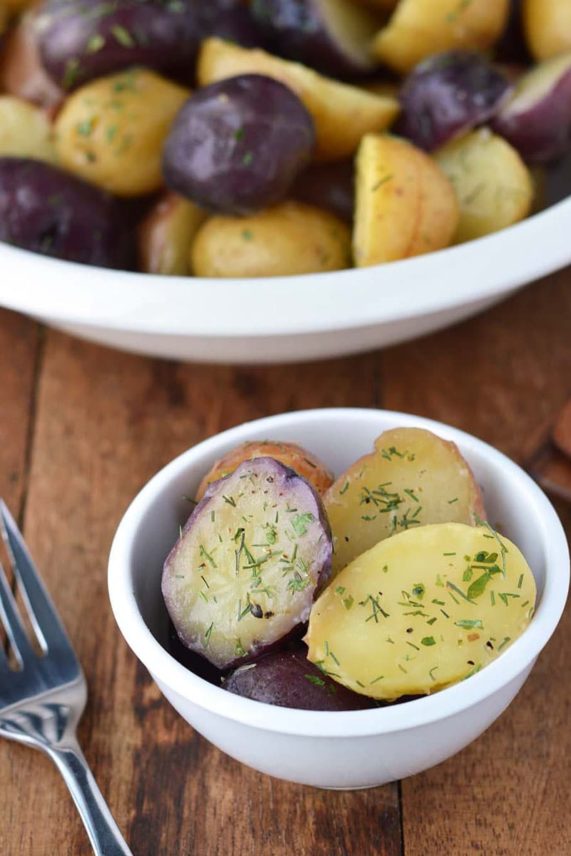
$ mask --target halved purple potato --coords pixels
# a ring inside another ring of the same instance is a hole
[[[321,711],[344,711],[364,709],[375,707],[375,703],[337,683],[307,659],[307,647],[294,650],[281,651],[266,655],[254,663],[239,667],[222,681],[222,687],[231,693],[257,701],[282,707]]]
[[[528,163],[546,163],[558,158],[571,148],[571,52],[541,63],[519,79],[512,97],[502,108],[491,124],[493,129],[508,140]]]
[[[408,139],[426,151],[433,151],[453,138],[489,121],[505,102],[511,88],[508,78],[479,53],[468,51],[450,51],[433,56],[419,64],[406,79],[400,93],[402,112],[394,128],[395,132]]]
[[[202,207],[221,213],[246,215],[271,206],[284,198],[297,174],[308,164],[315,145],[315,128],[310,114],[294,92],[278,81],[262,75],[249,74],[229,78],[201,89],[188,100],[178,115],[165,144],[163,162],[163,173],[168,187]]]
[[[347,160],[324,164],[312,164],[298,176],[293,185],[290,194],[292,198],[329,211],[349,224],[353,223],[355,200],[355,171],[353,161]]]
[[[377,66],[369,49],[373,37],[380,27],[380,19],[350,0],[251,0],[252,15],[264,33],[273,53],[301,62],[327,75],[343,78],[366,74]]]
[[[31,251],[66,260],[110,268],[133,269],[135,262],[135,246],[133,232],[133,212],[112,196],[49,164],[31,159],[4,157],[0,159],[0,240]]]
[[[286,638],[308,619],[315,594],[326,584],[331,572],[332,546],[330,530],[319,496],[307,482],[291,470],[271,458],[258,458],[240,465],[231,475],[210,485],[185,526],[180,538],[165,562],[162,581],[163,596],[172,621],[183,644],[200,654],[221,670],[253,659]]]

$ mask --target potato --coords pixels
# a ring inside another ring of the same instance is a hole
[[[523,24],[527,43],[535,59],[540,60],[548,59],[564,52],[571,51],[571,3],[567,0],[523,0]]]
[[[20,99],[8,95],[0,97],[0,157],[11,156],[45,161],[49,163],[55,163],[56,157],[52,127],[45,113],[40,109]]]
[[[192,249],[192,268],[198,277],[263,277],[295,275],[344,269],[350,266],[350,232],[347,226],[330,213],[301,203],[289,201],[249,217],[212,217],[199,230]]]
[[[205,40],[199,57],[197,75],[199,82],[202,86],[230,77],[246,73],[257,73],[275,78],[291,88],[303,102],[313,118],[316,126],[317,142],[316,156],[322,160],[340,160],[353,154],[365,132],[385,130],[392,122],[398,113],[398,102],[394,98],[376,95],[330,79],[300,64],[284,60],[257,49],[246,49],[215,38]]]
[[[1,6],[10,13],[21,12],[25,9],[37,4],[38,0],[1,0]]]
[[[454,48],[487,49],[499,38],[507,22],[509,11],[509,0],[401,0],[387,26],[378,33],[373,42],[373,51],[378,58],[399,73],[407,73],[419,62],[430,55]]]
[[[324,465],[318,458],[297,444],[267,440],[265,441],[249,441],[241,444],[227,453],[215,463],[201,481],[196,496],[197,501],[202,498],[209,484],[232,473],[242,462],[261,457],[270,457],[295,471],[299,475],[311,484],[319,494],[323,494],[333,483],[333,478]]]
[[[481,492],[468,465],[454,443],[446,441],[424,429],[402,428],[385,431],[376,439],[373,452],[361,458],[342,474],[324,496],[325,507],[332,528],[334,549],[333,569],[336,573],[378,542],[402,530],[433,523],[452,522],[471,524],[485,517]]]
[[[362,140],[357,159],[355,227],[353,242],[356,267],[364,267],[420,255],[449,246],[457,227],[459,215],[457,200],[450,182],[430,157],[407,141],[386,135],[368,135]]]
[[[0,87],[10,94],[46,108],[53,108],[61,104],[64,94],[48,75],[43,67],[39,53],[33,19],[31,15],[24,15],[10,31],[2,45],[0,64]]]
[[[473,527],[458,523],[444,523],[406,531],[380,543],[347,566],[318,598],[312,610],[306,641],[309,647],[308,658],[346,688],[381,700],[393,700],[404,695],[428,694],[471,676],[499,656],[527,627],[535,610],[536,588],[534,577],[518,547],[486,525]]]
[[[534,187],[531,174],[514,148],[499,136],[493,134],[487,129],[482,129],[445,145],[434,154],[437,162],[454,186],[460,206],[460,219],[454,243],[469,241],[500,230],[524,219],[530,212],[534,198]]]
[[[161,160],[163,144],[177,112],[190,95],[189,91],[148,70],[134,69],[95,80],[80,88],[67,99],[56,121],[58,155],[63,166],[71,172],[100,187],[117,195],[127,197],[142,195],[158,190],[162,185]]]
[[[196,205],[172,193],[168,193],[162,196],[139,227],[139,267],[142,272],[165,275],[188,276],[192,274],[190,263],[190,249],[196,233],[208,215]]]

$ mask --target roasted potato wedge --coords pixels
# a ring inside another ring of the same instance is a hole
[[[366,135],[360,145],[357,160],[355,228],[353,241],[355,266],[364,267],[406,258],[438,250],[449,245],[457,229],[459,214],[457,200],[449,180],[430,157],[407,141],[386,135]]]
[[[486,129],[482,129],[447,144],[435,153],[435,159],[454,187],[460,207],[460,218],[455,237],[455,244],[469,241],[500,230],[522,220],[530,213],[534,198],[534,184],[530,172],[515,149],[505,140]]]
[[[0,96],[0,157],[8,156],[34,159],[53,163],[57,160],[52,126],[43,110],[21,99],[10,96]]]
[[[385,129],[393,122],[398,112],[398,102],[394,98],[372,94],[356,87],[337,82],[321,75],[309,68],[300,64],[284,60],[258,49],[248,49],[214,38],[205,40],[199,57],[197,75],[201,86],[241,74],[254,73],[270,76],[290,87],[300,98],[314,119],[317,137],[316,158],[331,161],[340,160],[353,154],[364,134]]]
[[[471,676],[500,655],[525,630],[533,614],[537,590],[533,574],[518,547],[486,525],[472,527],[457,523],[425,526],[401,533],[376,545],[347,566],[318,598],[312,610],[306,641],[309,647],[309,659],[344,686],[356,692],[382,700],[393,700],[405,695],[429,694]]]
[[[333,569],[336,574],[354,559],[380,541],[403,530],[440,522],[459,522],[472,525],[485,515],[481,492],[467,463],[454,443],[446,441],[424,429],[402,428],[386,431],[377,438],[373,452],[361,458],[340,476],[324,496],[325,507],[332,527],[334,550]]]
[[[190,262],[190,251],[195,235],[207,216],[204,210],[173,193],[167,193],[155,205],[140,226],[138,235],[139,249],[139,267],[142,272],[173,276],[188,276],[192,274]]]
[[[567,0],[523,0],[523,21],[526,41],[535,59],[540,60],[548,59],[564,52],[571,51],[571,3]]]

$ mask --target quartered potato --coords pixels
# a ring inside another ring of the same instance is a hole
[[[249,73],[267,75],[290,87],[298,96],[311,114],[315,123],[317,138],[317,158],[330,161],[339,160],[354,154],[364,133],[383,130],[391,124],[398,112],[398,102],[393,98],[376,95],[325,77],[305,66],[276,57],[262,50],[248,49],[211,37],[204,42],[198,61],[197,77],[200,85],[204,86],[227,78]]]
[[[523,0],[522,14],[526,39],[532,53],[536,60],[545,60],[567,51],[571,51],[571,3],[567,0]]]
[[[332,528],[334,550],[333,569],[336,574],[358,556],[382,540],[404,530],[441,522],[457,522],[472,525],[485,516],[480,490],[467,463],[454,443],[446,441],[426,430],[414,428],[400,428],[387,431],[376,438],[374,452],[361,458],[340,476],[324,497],[326,511]]]
[[[195,235],[207,216],[206,212],[191,202],[172,193],[167,193],[156,204],[139,227],[139,267],[142,272],[173,276],[187,276],[192,274],[190,262],[190,251]]]
[[[536,592],[534,576],[518,547],[486,525],[471,527],[456,522],[421,527],[395,535],[357,558],[339,574],[315,602],[305,640],[309,647],[309,659],[345,687],[376,699],[393,700],[405,695],[428,694],[471,676],[500,655],[528,626],[534,611]]]
[[[353,240],[355,266],[364,267],[420,255],[449,246],[456,230],[459,216],[457,200],[449,180],[430,157],[407,141],[392,136],[371,134],[363,137],[357,159],[355,228]]]
[[[505,140],[486,129],[482,129],[446,145],[435,153],[435,159],[454,186],[460,207],[460,219],[455,238],[456,243],[472,240],[500,230],[522,220],[530,213],[535,193],[532,176],[515,149]]]
[[[49,163],[56,163],[56,154],[52,126],[46,114],[39,108],[21,99],[6,95],[0,97],[0,157],[11,156],[45,161]]]
[[[455,48],[470,48],[484,50],[492,46],[503,31],[508,18],[510,0],[439,0],[400,0],[386,27],[379,32],[373,43],[373,51],[378,58],[399,73],[407,73],[420,61],[433,54]]]

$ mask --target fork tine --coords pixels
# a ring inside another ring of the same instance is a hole
[[[13,650],[15,655],[21,667],[25,659],[34,656],[33,650],[30,643],[19,615],[15,600],[10,587],[2,564],[0,562],[0,617],[3,623]]]

